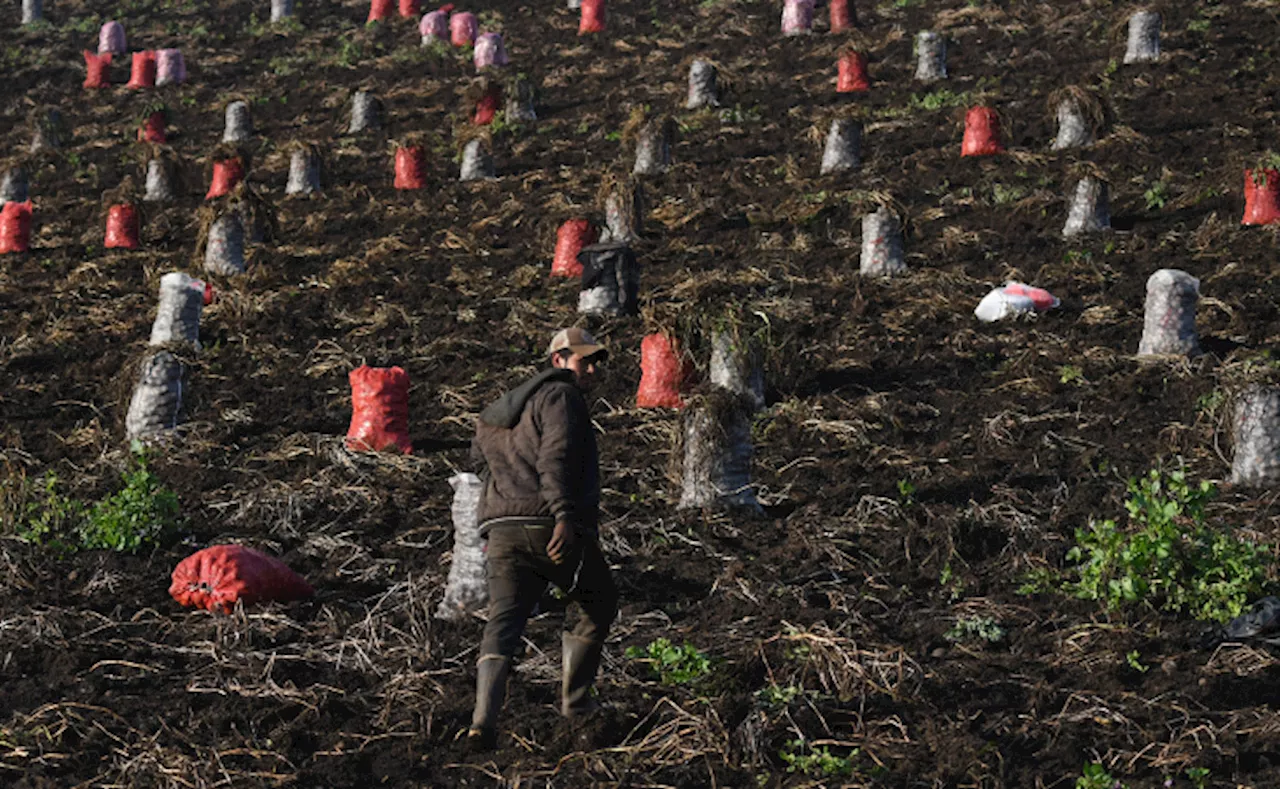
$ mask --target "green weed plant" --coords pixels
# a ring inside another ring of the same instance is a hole
[[[647,662],[652,675],[664,685],[672,686],[693,684],[709,675],[711,670],[711,659],[703,652],[687,641],[678,647],[665,638],[658,638],[643,648],[633,646],[625,649],[625,656],[630,659],[641,660]]]
[[[859,749],[853,749],[847,758],[832,754],[827,746],[810,747],[801,739],[792,739],[779,751],[779,757],[788,765],[787,771],[791,773],[799,772],[811,777],[819,778],[828,777],[847,777],[852,775],[854,770],[853,758],[859,754]]]
[[[1216,492],[1207,480],[1193,486],[1180,470],[1166,475],[1154,469],[1146,477],[1129,480],[1125,506],[1130,519],[1126,528],[1112,520],[1092,521],[1087,529],[1076,529],[1076,545],[1067,554],[1068,561],[1079,562],[1074,571],[1078,579],[1067,584],[1067,590],[1084,599],[1103,601],[1110,610],[1140,602],[1191,615],[1198,619],[1223,623],[1239,615],[1261,592],[1267,579],[1266,562],[1270,547],[1241,540],[1227,530],[1218,530],[1206,523],[1205,508]]]
[[[1076,780],[1075,789],[1128,789],[1126,785],[1112,776],[1101,763],[1094,762],[1084,765],[1081,776]]]
[[[59,493],[59,480],[54,473],[45,474],[33,485],[25,481],[20,504],[12,510],[11,532],[20,539],[63,555],[82,550],[102,549],[132,553],[157,544],[176,526],[180,510],[178,497],[147,467],[145,455],[135,453],[128,469],[123,473],[121,490],[91,505]]]
[[[994,644],[999,642],[1005,638],[1007,632],[993,618],[986,616],[960,617],[944,635],[944,638],[954,643],[965,642],[976,642],[981,641]]]

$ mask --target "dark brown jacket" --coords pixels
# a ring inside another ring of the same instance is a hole
[[[587,404],[570,371],[553,368],[540,373],[498,399],[481,413],[471,451],[488,465],[478,511],[482,534],[504,519],[528,523],[537,518],[548,523],[564,521],[576,526],[580,533],[593,533],[597,530],[599,494],[598,452]]]

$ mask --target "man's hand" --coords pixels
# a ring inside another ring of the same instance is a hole
[[[575,528],[571,524],[562,521],[556,523],[552,536],[547,545],[547,556],[555,563],[560,565],[573,549],[577,537]]]

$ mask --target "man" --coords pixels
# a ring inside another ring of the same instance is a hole
[[[585,396],[608,351],[583,329],[569,327],[554,334],[547,352],[551,366],[501,397],[481,413],[472,450],[488,467],[478,510],[481,533],[487,540],[489,612],[478,660],[477,698],[468,740],[476,750],[490,750],[496,745],[496,721],[503,703],[508,673],[528,618],[549,582],[556,585],[583,610],[575,630],[563,634],[562,716],[574,718],[597,708],[590,694],[601,659],[603,645],[617,609],[617,591],[598,544],[599,465],[596,442]]]

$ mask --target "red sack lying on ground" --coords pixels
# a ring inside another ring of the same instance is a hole
[[[492,122],[499,108],[502,96],[501,86],[495,82],[490,85],[477,101],[472,121],[473,125],[486,125]]]
[[[131,77],[126,86],[131,89],[154,88],[156,83],[157,70],[156,55],[154,51],[140,51],[132,54]]]
[[[587,219],[570,219],[562,224],[557,233],[557,239],[551,271],[551,276],[566,277],[580,277],[584,268],[577,258],[583,247],[597,242],[598,233]]]
[[[1010,281],[1005,284],[1003,290],[1006,294],[1028,297],[1037,311],[1042,311],[1059,307],[1060,301],[1047,290],[1026,285],[1021,283]]]
[[[1244,189],[1246,205],[1241,223],[1245,225],[1265,225],[1280,221],[1280,171],[1273,169],[1266,169],[1259,171],[1245,169],[1244,174]]]
[[[345,444],[349,449],[361,451],[396,451],[408,454],[412,452],[408,428],[408,399],[409,377],[401,367],[373,368],[364,365],[348,373],[352,392],[352,417]]]
[[[143,142],[160,143],[167,143],[166,120],[163,112],[155,112],[148,116],[145,122],[138,130],[138,140]]]
[[[671,408],[681,408],[684,404],[681,393],[693,370],[690,360],[680,352],[678,345],[667,334],[655,333],[643,338],[641,345],[641,359],[642,375],[636,395],[636,405],[640,408],[664,407]]]
[[[830,32],[835,33],[845,31],[852,26],[848,5],[848,0],[830,0],[829,11],[829,23]]]
[[[226,195],[232,191],[244,178],[244,167],[242,161],[238,156],[214,162],[211,184],[206,196],[206,200]]]
[[[0,211],[0,254],[26,252],[29,248],[31,225],[32,204],[29,200],[24,202],[9,201],[5,203]]]
[[[238,600],[248,604],[271,601],[286,602],[311,597],[315,592],[308,582],[279,560],[242,545],[216,545],[199,551],[183,560],[174,568],[169,594],[182,606],[202,608],[214,612],[230,613]]]
[[[580,23],[578,35],[603,32],[605,28],[605,0],[582,0],[580,10]]]
[[[420,146],[405,146],[397,149],[395,154],[394,173],[394,188],[401,190],[413,190],[425,188],[425,171],[426,167],[425,150]]]
[[[107,217],[104,244],[104,248],[139,249],[139,221],[136,207],[131,204],[117,204],[109,207]]]
[[[966,114],[964,135],[962,145],[962,156],[978,156],[998,154],[1004,151],[1000,136],[1000,124],[999,117],[994,110],[988,107],[972,107]]]
[[[367,18],[367,22],[380,21],[391,15],[393,7],[393,0],[371,0],[369,13]]]
[[[870,84],[867,72],[867,61],[864,53],[852,50],[843,53],[838,62],[837,93],[864,92],[870,90]]]
[[[83,51],[86,68],[86,78],[82,86],[87,89],[109,87],[109,67],[113,56],[109,52],[98,56],[88,51]]]

